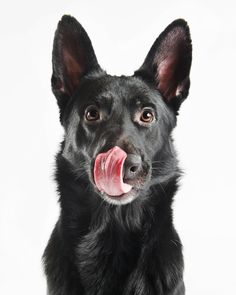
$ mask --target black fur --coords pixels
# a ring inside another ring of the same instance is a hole
[[[44,254],[44,261],[49,295],[168,295],[184,295],[182,245],[172,223],[172,201],[177,189],[180,174],[171,136],[172,131],[176,124],[176,117],[181,103],[187,97],[190,83],[189,77],[192,48],[188,25],[184,20],[177,20],[170,24],[155,42],[140,69],[131,77],[123,76],[119,77],[107,75],[99,66],[88,36],[80,24],[71,16],[64,16],[58,25],[54,41],[52,87],[60,109],[60,118],[65,131],[65,136],[56,160],[56,178],[60,199],[61,213]],[[93,177],[93,169],[95,158],[99,153],[107,151],[114,146],[119,146],[129,154],[139,154],[142,158],[142,173],[138,175],[134,183],[135,189],[131,202],[119,205],[119,197],[116,204],[111,204],[112,198],[105,198],[95,187]],[[102,119],[94,122],[85,121],[85,110],[90,105],[95,105],[102,115]],[[139,118],[144,107],[150,108],[156,116],[152,123],[144,125]]]

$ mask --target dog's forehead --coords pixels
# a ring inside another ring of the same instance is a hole
[[[123,76],[118,77],[114,76],[112,76],[107,86],[107,90],[116,98],[118,98],[120,102],[124,103],[125,102],[130,102],[130,100],[135,100],[139,101],[146,100],[153,100],[153,94],[152,92],[145,82],[142,81],[142,80],[135,77]]]
[[[114,76],[107,75],[94,79],[90,79],[86,81],[84,89],[86,89],[86,94],[84,91],[84,101],[88,102],[90,100],[105,98],[108,101],[114,102],[118,104],[128,104],[131,102],[143,104],[148,103],[156,104],[158,105],[163,103],[160,93],[155,89],[146,84],[143,80],[136,77],[130,76]]]

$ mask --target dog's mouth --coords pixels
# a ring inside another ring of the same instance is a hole
[[[123,181],[124,169],[124,164],[126,157],[127,159],[127,154],[119,147],[115,146],[115,147],[111,149],[105,153],[98,154],[95,161],[94,170],[94,177],[95,183],[99,191],[108,195],[117,197],[129,192],[132,188],[132,186],[128,184]]]
[[[115,146],[107,152],[98,154],[95,160],[94,169],[94,181],[97,188],[100,192],[104,199],[111,203],[120,204],[125,204],[133,200],[137,195],[139,190],[140,182],[138,186],[135,180],[124,179],[125,171],[125,161],[127,157],[126,152],[119,147]]]

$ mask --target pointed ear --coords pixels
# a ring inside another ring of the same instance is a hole
[[[182,102],[188,95],[190,84],[189,76],[192,57],[192,48],[189,28],[186,22],[179,18],[169,25],[160,35],[156,40],[150,50],[143,64],[139,70],[135,72],[135,76],[139,76],[149,82],[153,83],[155,86],[161,93],[166,103],[172,107],[177,112]]]
[[[79,86],[83,76],[92,71],[101,70],[99,66],[90,40],[86,32],[77,20],[70,16],[64,15],[58,25],[57,29],[55,33],[52,57],[53,72],[51,82],[52,90],[57,99],[61,112],[75,91]]]

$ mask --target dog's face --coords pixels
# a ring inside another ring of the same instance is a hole
[[[80,24],[72,17],[64,16],[59,23],[55,36],[53,54],[53,64],[52,89],[58,101],[61,115],[61,122],[65,129],[65,140],[62,156],[69,161],[78,177],[84,177],[88,178],[93,189],[105,200],[114,204],[125,204],[132,201],[139,196],[141,191],[147,190],[154,183],[165,182],[177,172],[177,167],[170,134],[176,123],[176,115],[182,101],[187,97],[190,83],[189,76],[191,61],[191,43],[188,26],[184,20],[178,20],[172,23],[159,37],[154,43],[141,68],[130,77],[123,76],[119,77],[107,75],[100,67],[98,63],[88,36]]]

